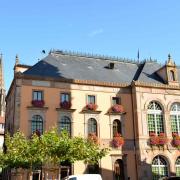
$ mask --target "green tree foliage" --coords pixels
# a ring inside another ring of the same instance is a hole
[[[67,161],[72,163],[80,160],[84,161],[88,163],[94,164],[98,162],[98,160],[105,156],[108,151],[107,149],[101,149],[97,144],[90,141],[81,137],[76,137],[70,138],[67,132],[63,131],[60,135],[56,128],[46,132],[42,135],[40,137],[35,134],[29,139],[25,137],[23,133],[17,131],[12,137],[8,134],[6,134],[5,139],[5,149],[4,153],[0,153],[0,167],[23,168],[32,169],[32,167],[43,164],[51,164],[58,165],[62,162]]]

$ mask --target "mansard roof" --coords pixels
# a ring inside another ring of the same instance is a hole
[[[26,71],[23,73],[26,75],[49,77],[70,79],[89,80],[93,80],[102,82],[125,83],[129,84],[130,85],[139,68],[139,64],[136,63],[123,60],[121,61],[109,59],[98,57],[78,56],[76,55],[60,53],[50,53],[48,56],[43,59]],[[110,70],[109,65],[110,63],[114,63],[114,68]]]
[[[152,60],[140,62],[131,61],[126,59],[105,57],[104,56],[84,55],[82,54],[66,53],[63,51],[54,51],[33,66],[22,74],[27,75],[41,77],[45,77],[56,78],[56,79],[60,78],[72,80],[90,80],[99,82],[124,83],[130,85],[134,81],[144,82],[146,83],[165,84],[162,78],[156,73],[162,66],[162,65]],[[180,69],[177,67],[178,79],[180,79]],[[110,63],[114,64],[110,67]]]

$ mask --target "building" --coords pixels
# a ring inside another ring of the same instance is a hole
[[[43,59],[31,67],[26,65],[19,64],[17,56],[14,71],[14,78],[6,98],[6,129],[12,133],[20,129],[26,136],[30,136],[34,131],[42,132],[54,126],[58,127],[60,131],[64,128],[68,130],[71,136],[76,136],[80,135],[87,139],[89,134],[93,134],[97,136],[102,147],[109,147],[111,150],[107,156],[101,159],[98,166],[85,165],[83,162],[78,162],[70,166],[73,174],[89,172],[100,172],[105,180],[116,179],[149,180],[153,179],[155,180],[162,176],[180,175],[180,152],[177,147],[172,142],[172,133],[180,136],[180,87],[179,83],[180,77],[180,70],[169,56],[167,61],[164,66],[152,60],[140,62],[136,62],[128,60],[108,57],[83,54],[68,53],[63,51],[52,51]],[[116,147],[112,144],[113,136],[118,133],[124,137],[125,143],[123,146]],[[151,144],[155,138],[158,139],[158,143]]]

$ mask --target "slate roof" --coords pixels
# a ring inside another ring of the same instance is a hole
[[[161,65],[156,62],[145,62],[143,66],[143,68],[139,76],[138,81],[150,83],[164,83],[164,82],[156,73],[156,71],[160,69],[163,66]]]
[[[70,55],[66,55],[59,53],[60,54],[55,54],[51,53],[49,55],[26,71],[25,70],[24,74],[29,75],[47,77],[56,77],[54,78],[62,77],[68,79],[90,80],[93,80],[103,82],[127,83],[130,85],[134,77],[138,70],[139,66],[137,63],[120,62],[118,61],[106,60],[95,58],[84,57]],[[107,67],[110,62],[114,62],[114,69],[108,69]]]
[[[129,85],[131,84],[133,80],[137,80],[142,82],[151,83],[157,83],[164,84],[163,80],[155,72],[163,66],[154,61],[137,62],[121,61],[115,61],[111,59],[107,59],[103,58],[83,56],[68,54],[62,53],[64,52],[57,52],[51,53],[46,57],[27,70],[23,74],[27,75],[44,77],[61,78],[69,79],[88,80],[93,80],[101,82],[125,83]],[[109,62],[114,62],[114,69],[107,69]],[[180,70],[178,67],[178,76],[180,80]]]

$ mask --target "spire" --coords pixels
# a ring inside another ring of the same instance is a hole
[[[0,56],[0,117],[4,117],[5,115],[5,89],[4,80],[3,65],[3,57],[1,53]]]
[[[16,55],[15,62],[15,66],[19,64],[19,58],[17,54]]]
[[[174,66],[175,66],[175,64],[172,59],[170,54],[168,54],[168,58],[167,65]]]
[[[3,90],[5,89],[4,84],[4,79],[3,66],[3,61],[2,63],[3,59],[2,52],[0,55],[0,89],[4,89]]]

